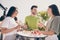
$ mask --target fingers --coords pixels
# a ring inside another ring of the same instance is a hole
[[[40,27],[44,27],[44,24],[40,23],[38,23],[39,28]]]

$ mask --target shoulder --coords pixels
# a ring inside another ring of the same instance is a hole
[[[4,19],[8,20],[13,19],[11,17],[7,17]]]
[[[55,20],[56,19],[60,24],[60,16],[56,16]]]
[[[55,18],[53,19],[55,23],[60,23],[60,16],[55,16],[57,17],[53,17]]]
[[[58,20],[59,18],[60,20],[60,16],[55,16],[54,19]]]
[[[25,20],[26,19],[30,17],[31,16],[26,16]]]
[[[60,18],[60,16],[56,16],[56,18]]]
[[[10,17],[6,17],[3,21],[10,21],[14,20],[14,19]]]

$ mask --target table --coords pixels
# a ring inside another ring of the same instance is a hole
[[[36,39],[39,38],[39,40],[46,40],[44,39],[48,36],[46,35],[42,35],[44,34],[38,35],[33,34],[29,31],[19,31],[21,32],[17,32],[17,35],[28,38],[27,40],[29,39],[30,40],[30,38],[34,38],[34,40],[38,40]]]

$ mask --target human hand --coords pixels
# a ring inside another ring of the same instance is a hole
[[[27,25],[24,25],[23,28],[26,29],[27,29]]]
[[[16,29],[20,29],[21,27],[19,24],[16,28]]]
[[[44,24],[40,22],[39,24],[38,22],[38,26],[41,28],[45,26]]]

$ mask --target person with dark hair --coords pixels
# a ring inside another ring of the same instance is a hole
[[[56,5],[52,4],[54,5],[50,5],[49,7],[52,11],[52,14],[55,16],[60,16],[59,11]],[[48,10],[49,10],[49,9],[48,8]]]
[[[16,34],[17,30],[21,27],[16,23],[17,22],[13,19],[17,16],[18,12],[16,8],[17,7],[12,6],[9,10],[6,17],[3,21],[1,25],[2,29],[3,27],[2,32],[3,36],[3,40],[15,40],[16,36]],[[17,19],[16,18],[16,20],[17,20]]]
[[[39,26],[38,28],[39,18],[37,16],[37,8],[39,8],[35,5],[34,4],[31,8],[31,15],[27,16],[25,19],[25,28],[26,26],[27,30],[31,30],[29,31],[34,30],[34,31],[38,30]],[[39,38],[36,38],[36,40],[39,40]]]
[[[27,16],[25,19],[25,24],[27,25],[27,29],[30,30],[38,29],[37,24],[38,18],[36,17],[37,15],[37,6],[35,5],[34,4],[31,8],[31,15]]]
[[[39,8],[35,5],[34,4],[31,8],[31,10],[34,8]]]
[[[46,26],[41,23],[43,26],[46,27],[46,31],[42,31],[41,33],[45,34],[45,35],[52,35],[50,37],[48,36],[46,39],[46,40],[58,40],[59,37],[59,40],[60,40],[60,14],[59,13],[58,7],[55,4],[53,4],[48,7],[48,10],[47,10],[48,14],[50,16],[50,19],[47,22]],[[57,38],[58,35],[58,38]],[[54,35],[55,35],[55,36]],[[49,37],[49,38],[48,37]],[[51,37],[51,38],[50,38]]]

